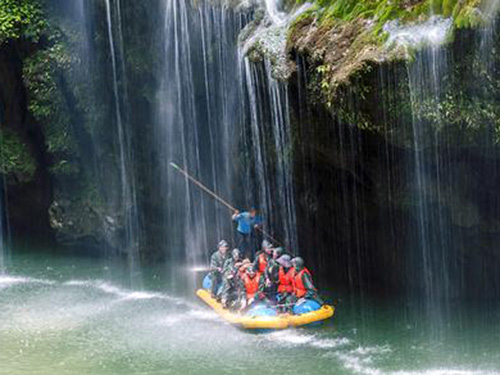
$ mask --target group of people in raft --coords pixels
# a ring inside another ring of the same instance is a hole
[[[212,254],[210,259],[211,293],[213,298],[222,303],[223,307],[227,309],[243,311],[258,303],[265,303],[275,305],[280,313],[291,313],[295,304],[307,299],[323,304],[313,283],[311,272],[305,266],[304,260],[299,257],[293,257],[281,247],[274,247],[272,243],[267,240],[263,240],[259,251],[255,252],[255,246],[252,247],[253,230],[262,224],[262,219],[258,216],[256,208],[252,208],[248,211],[241,213],[237,211],[233,214],[232,218],[237,224],[238,247],[229,252],[230,247],[227,241],[222,240],[218,243],[217,250]]]

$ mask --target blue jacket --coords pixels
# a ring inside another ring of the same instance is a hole
[[[247,212],[243,212],[239,214],[234,216],[232,219],[238,223],[237,229],[239,233],[246,234],[250,234],[252,231],[255,225],[260,225],[262,222],[262,218],[258,215],[252,218],[251,218],[249,213]]]

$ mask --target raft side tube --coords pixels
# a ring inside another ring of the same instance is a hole
[[[198,297],[202,300],[209,306],[214,309],[219,316],[229,323],[245,329],[258,330],[272,330],[285,329],[291,327],[298,327],[325,320],[331,318],[335,312],[334,306],[325,305],[318,310],[298,315],[291,315],[287,314],[275,316],[256,316],[254,317],[243,315],[237,312],[232,312],[223,308],[221,304],[211,297],[210,291],[199,289],[196,293]]]

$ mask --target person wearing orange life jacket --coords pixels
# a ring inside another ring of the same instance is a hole
[[[296,300],[305,299],[309,299],[317,301],[321,306],[325,303],[319,298],[317,290],[314,285],[312,280],[312,276],[309,270],[305,267],[303,258],[297,257],[291,260],[291,262],[295,272],[292,279],[293,291],[294,296]]]
[[[246,294],[246,298],[245,302],[242,306],[243,309],[253,304],[254,302],[262,300],[266,297],[263,292],[264,279],[263,275],[258,272],[256,272],[252,266],[248,266],[246,270],[243,280],[244,289]]]
[[[256,256],[254,262],[254,268],[255,272],[260,272],[258,273],[264,274],[266,270],[266,269],[269,259],[271,259],[274,247],[273,246],[269,241],[265,240],[263,240],[262,245],[262,250],[256,254]]]
[[[278,275],[279,280],[278,289],[278,293],[283,294],[293,294],[293,279],[295,270],[292,266],[291,259],[290,255],[286,254],[278,258],[277,262],[279,266]]]
[[[295,301],[295,297],[293,293],[293,278],[295,274],[295,270],[292,266],[291,259],[290,255],[286,254],[280,256],[276,261],[279,267],[278,272],[278,294],[277,298],[278,302],[278,307],[279,311],[284,312],[290,312],[292,308]]]

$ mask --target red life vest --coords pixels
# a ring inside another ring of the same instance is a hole
[[[292,293],[293,291],[293,279],[295,275],[295,269],[292,267],[285,273],[284,267],[281,266],[279,269],[279,279],[278,292],[281,293]]]
[[[266,254],[263,252],[259,254],[258,259],[258,270],[260,273],[264,273],[266,269],[268,261],[267,260]]]
[[[247,299],[255,298],[254,297],[255,295],[258,291],[259,287],[260,273],[256,273],[254,277],[252,278],[251,279],[247,273],[243,278],[244,283],[246,291]]]
[[[307,290],[304,285],[302,279],[303,274],[306,273],[311,277],[311,274],[307,268],[303,268],[302,270],[297,273],[293,276],[293,291],[297,298],[301,298],[305,296],[307,292]]]

